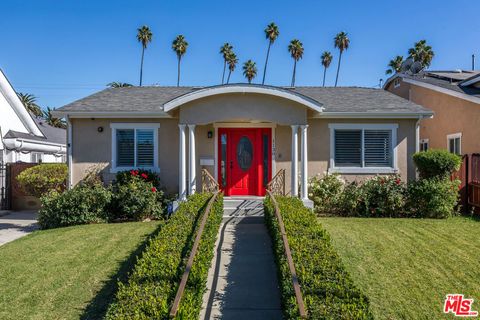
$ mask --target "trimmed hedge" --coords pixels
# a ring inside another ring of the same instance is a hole
[[[44,164],[40,164],[23,170],[16,178],[22,189],[29,195],[39,198],[51,191],[61,192],[65,190],[68,173],[67,165],[63,163],[46,163]]]
[[[426,179],[433,178],[437,178],[444,179],[449,178],[452,173],[460,168],[462,161],[461,157],[446,150],[440,150],[433,149],[421,152],[418,152],[413,155],[413,159],[417,168],[419,172],[420,177]]]
[[[190,252],[192,247],[197,229],[211,194],[195,194],[182,203],[178,209],[163,227],[156,237],[152,239],[135,266],[126,283],[120,283],[115,302],[109,308],[106,319],[168,319],[170,308],[172,304]],[[223,211],[223,197],[219,195],[213,206],[207,221],[198,251],[192,268],[176,319],[197,319],[201,308],[203,294],[206,289],[206,282],[208,273],[214,254],[215,239],[221,222]]]
[[[329,236],[318,221],[316,215],[304,206],[298,198],[276,197],[284,222],[287,235],[309,319],[372,319],[373,317],[369,309],[369,300],[355,285],[332,246]],[[299,319],[298,306],[296,302],[290,273],[285,255],[281,236],[272,201],[267,197],[264,202],[266,222],[273,240],[273,245],[278,269],[284,313],[286,319]]]

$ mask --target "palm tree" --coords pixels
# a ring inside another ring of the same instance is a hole
[[[107,86],[111,88],[115,88],[128,87],[132,87],[133,85],[128,83],[118,82],[110,82],[112,83],[108,83]]]
[[[386,70],[386,74],[388,74],[397,73],[401,71],[402,64],[404,61],[402,56],[397,55],[394,59],[390,60],[388,64],[389,69]]]
[[[147,47],[147,44],[152,41],[152,33],[149,28],[149,27],[145,25],[138,29],[137,30],[137,39],[142,45],[141,65],[140,70],[140,81],[139,85],[142,86],[143,74],[143,70],[144,52]]]
[[[181,59],[182,57],[186,52],[188,46],[188,42],[186,42],[185,37],[182,35],[178,35],[172,43],[172,49],[176,52],[178,60],[177,71],[177,87],[179,86],[180,80],[180,71]]]
[[[36,117],[41,117],[43,114],[41,109],[39,105],[37,105],[36,101],[36,97],[32,94],[19,93],[17,94],[22,103],[30,113],[34,115]]]
[[[229,82],[231,74],[235,69],[238,62],[238,59],[235,53],[232,50],[227,57],[227,60],[229,71],[227,79],[227,85]]]
[[[279,35],[279,31],[278,26],[274,23],[273,22],[268,25],[264,31],[265,33],[266,39],[270,40],[269,41],[266,58],[263,75],[262,84],[262,86],[265,82],[265,79],[267,67],[269,56],[271,46],[275,41]]]
[[[324,51],[322,55],[321,56],[321,62],[324,67],[323,82],[323,87],[325,87],[325,80],[327,68],[329,68],[330,65],[333,58],[332,54],[328,51]]]
[[[233,46],[228,43],[224,43],[224,44],[220,49],[220,54],[222,54],[224,61],[223,71],[222,78],[222,84],[224,84],[224,78],[227,64],[228,60],[227,62],[228,55],[232,52],[233,48]]]
[[[342,55],[343,51],[348,49],[349,47],[350,41],[346,33],[342,31],[335,36],[334,40],[334,44],[335,48],[338,48],[340,52],[339,57],[337,69],[337,71],[335,83],[335,87],[337,86],[340,68]]]
[[[414,44],[414,47],[409,49],[408,51],[409,55],[409,58],[411,58],[415,61],[416,61],[420,62],[423,68],[428,68],[430,65],[433,58],[435,54],[431,46],[427,45],[426,40],[420,40]]]
[[[44,110],[43,113],[43,117],[45,120],[47,124],[54,127],[66,129],[66,124],[64,120],[60,118],[54,117],[51,112],[55,110],[55,108],[51,109],[50,107],[47,107],[47,110]]]
[[[303,56],[304,51],[303,44],[297,39],[293,39],[290,43],[288,47],[288,51],[290,52],[291,56],[294,60],[293,74],[292,75],[291,87],[295,87],[296,67],[297,61],[301,59]]]
[[[252,80],[256,77],[257,73],[257,70],[256,63],[251,60],[249,60],[245,62],[243,66],[243,74],[247,79],[249,84],[251,84]]]

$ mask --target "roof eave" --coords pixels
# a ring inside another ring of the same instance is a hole
[[[112,111],[107,111],[103,112],[95,111],[78,111],[60,110],[52,111],[52,115],[56,117],[63,118],[69,117],[70,118],[130,118],[173,118],[172,116],[163,112],[134,112]]]
[[[327,111],[320,114],[315,115],[311,118],[346,118],[350,119],[354,118],[369,119],[410,119],[429,118],[433,117],[434,113],[430,111],[420,112],[329,112]]]

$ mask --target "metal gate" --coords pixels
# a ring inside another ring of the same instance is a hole
[[[10,187],[9,170],[7,170],[7,164],[2,162],[0,162],[0,209],[3,210],[7,210],[11,209],[10,198]]]

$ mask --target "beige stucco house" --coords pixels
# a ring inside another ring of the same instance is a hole
[[[350,180],[378,174],[398,174],[404,179],[414,179],[415,170],[411,155],[418,149],[418,120],[432,116],[432,111],[383,90],[365,88],[343,87],[336,88],[304,87],[289,88],[241,84],[234,84],[210,87],[136,87],[107,89],[57,109],[57,114],[68,119],[68,159],[71,185],[77,184],[91,167],[102,165],[102,173],[107,181],[115,178],[115,172],[137,168],[146,168],[158,172],[168,192],[177,193],[181,199],[201,188],[201,170],[206,169],[216,178],[226,195],[265,195],[265,185],[279,169],[286,169],[287,192],[307,198],[307,178],[325,172],[338,172]]]
[[[445,149],[458,154],[480,153],[480,71],[473,71],[455,70],[453,71],[427,71],[414,75],[402,73],[396,74],[386,81],[384,89],[415,103],[431,109],[436,115],[432,118],[422,120],[420,134],[420,146],[422,151],[429,148],[440,149]]]

